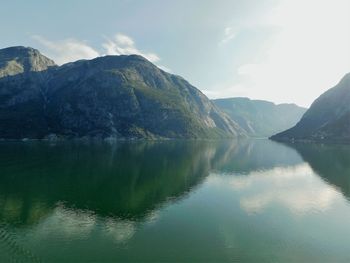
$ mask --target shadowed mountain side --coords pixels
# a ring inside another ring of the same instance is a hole
[[[42,138],[47,132],[47,127],[45,106],[47,102],[47,98],[45,95],[47,81],[51,76],[51,72],[57,67],[53,61],[40,54],[40,52],[32,48],[18,47],[10,47],[12,48],[0,49],[0,138]]]
[[[109,138],[122,139],[145,138],[230,138],[246,135],[239,125],[222,112],[201,92],[181,77],[170,74],[160,69],[144,58],[136,55],[124,56],[109,56],[101,57],[91,60],[83,60],[69,63],[59,67],[54,65],[52,61],[40,54],[37,50],[21,47],[15,47],[0,50],[0,138],[9,139],[18,139],[29,138],[33,139],[52,138]],[[10,66],[16,63],[16,67]]]
[[[336,86],[330,89],[317,98],[298,123],[294,127],[271,137],[271,139],[281,141],[301,140],[316,141],[350,142],[350,74],[348,72]]]

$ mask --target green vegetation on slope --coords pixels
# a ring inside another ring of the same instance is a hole
[[[37,50],[21,47],[15,47],[0,50],[0,71],[3,75],[0,80],[0,138],[11,139],[31,138],[36,139],[61,137],[66,138],[111,138],[122,139],[145,138],[231,138],[245,135],[244,131],[238,125],[222,112],[202,93],[182,78],[163,71],[144,58],[136,55],[124,56],[109,56],[101,57],[91,60],[83,60],[71,63],[58,67],[49,59],[40,54]],[[17,66],[13,66],[14,61]]]

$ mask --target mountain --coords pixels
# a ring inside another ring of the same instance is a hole
[[[37,138],[39,134],[43,135],[42,131],[47,130],[44,112],[44,94],[43,92],[46,88],[46,81],[50,76],[50,69],[56,67],[55,63],[51,60],[42,55],[36,50],[31,48],[17,47],[9,47],[11,48],[0,49],[0,138],[22,138],[24,137]]]
[[[245,134],[243,130],[238,125],[216,107],[207,97],[181,77],[173,75],[163,71],[144,58],[136,55],[124,56],[109,56],[101,57],[91,60],[82,60],[57,67],[54,62],[42,55],[36,49],[20,47],[0,49],[0,138],[9,139],[60,137],[69,138],[142,138],[225,138],[241,136]]]
[[[271,139],[278,140],[301,140],[324,141],[350,141],[350,72],[342,78],[342,79],[336,86],[328,90],[315,100],[308,111],[304,115],[302,119],[292,128],[271,137]]]
[[[293,104],[281,104],[277,105],[271,102],[260,100],[251,100],[248,98],[241,98],[237,98],[217,99],[213,101],[220,109],[226,113],[246,131],[251,137],[268,137],[282,131],[294,126],[299,121],[306,110],[306,109]]]
[[[39,51],[32,48],[27,48],[18,46],[16,47],[11,47],[3,49],[0,49],[0,78],[8,76],[12,76],[23,73],[25,74],[31,72],[39,72],[47,70],[50,67],[56,66],[54,62],[41,54]]]

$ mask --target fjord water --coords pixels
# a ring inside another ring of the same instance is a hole
[[[350,232],[350,147],[338,145],[300,144],[286,145],[266,140],[245,141],[182,141],[98,143],[70,142],[51,143],[45,142],[1,142],[0,150],[0,262],[214,262],[350,262]]]

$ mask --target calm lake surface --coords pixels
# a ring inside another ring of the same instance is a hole
[[[90,143],[74,142],[66,143],[22,142],[0,143],[0,262],[73,262],[264,262],[350,262],[350,146],[310,144],[297,144],[287,145],[265,140],[246,141],[185,141]]]

